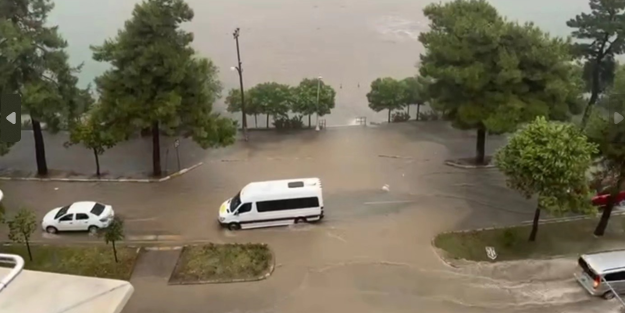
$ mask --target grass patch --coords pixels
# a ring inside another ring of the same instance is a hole
[[[0,253],[16,254],[21,256],[25,260],[25,269],[32,270],[76,275],[126,280],[129,280],[136,259],[138,255],[135,248],[117,247],[119,263],[115,262],[111,246],[54,246],[32,245],[31,249],[33,256],[33,261],[29,261],[28,253],[26,247],[22,245],[0,246]]]
[[[539,225],[537,240],[533,242],[527,242],[532,225],[520,227],[460,233],[439,234],[434,241],[435,246],[445,251],[447,257],[453,259],[463,259],[475,261],[492,261],[486,256],[485,246],[494,247],[497,253],[497,261],[528,259],[540,259],[564,255],[580,254],[612,249],[623,248],[623,237],[625,226],[625,216],[612,216],[606,234],[600,238],[594,238],[593,233],[599,219],[590,219]]]
[[[269,271],[272,261],[272,255],[267,245],[263,244],[210,244],[199,246],[186,246],[181,253],[178,263],[171,277],[171,282],[191,282],[214,281],[225,281],[239,279],[253,279],[263,275]]]

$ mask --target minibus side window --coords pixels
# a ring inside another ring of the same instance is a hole
[[[243,204],[238,208],[237,213],[238,214],[249,212],[250,212],[252,207],[251,203],[246,203],[244,204]]]
[[[617,273],[606,274],[604,277],[606,281],[621,281],[625,280],[625,272],[615,272]]]

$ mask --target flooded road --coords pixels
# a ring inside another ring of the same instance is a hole
[[[368,108],[366,98],[370,82],[376,78],[386,76],[401,78],[417,74],[416,65],[423,50],[418,40],[419,33],[427,29],[427,21],[422,14],[422,8],[432,1],[418,0],[262,0],[186,0],[195,11],[195,19],[186,28],[195,34],[195,47],[202,54],[214,60],[221,70],[221,79],[226,89],[238,88],[238,74],[228,69],[236,63],[236,52],[232,32],[237,27],[241,28],[240,43],[246,88],[261,82],[272,81],[296,85],[302,78],[320,76],[337,90],[336,107],[327,118],[327,126],[353,124],[358,116],[366,116],[369,121],[385,121],[385,112],[377,114]],[[69,42],[69,51],[74,64],[85,63],[80,82],[85,85],[106,69],[107,65],[92,61],[89,45],[99,45],[107,38],[113,36],[129,17],[136,0],[62,0],[57,2],[50,21],[60,25],[61,32]],[[548,3],[537,0],[520,1],[510,0],[490,0],[492,4],[499,9],[501,14],[515,20],[532,21],[556,35],[568,35],[570,31],[564,22],[587,8],[588,0],[555,0]],[[220,111],[224,108],[222,99],[216,106]],[[264,126],[264,118],[259,118],[259,126]],[[252,125],[254,118],[248,118],[248,125]],[[414,118],[415,110],[411,110]]]

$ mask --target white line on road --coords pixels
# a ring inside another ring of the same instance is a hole
[[[395,204],[408,203],[412,203],[417,201],[411,200],[397,200],[395,201],[385,201],[369,202],[365,202],[364,205],[373,205],[390,204]]]
[[[157,217],[152,217],[148,218],[144,218],[130,219],[126,219],[123,221],[128,222],[141,222],[152,221],[157,220]]]

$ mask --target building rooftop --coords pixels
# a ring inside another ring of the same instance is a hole
[[[0,313],[24,313],[29,312],[38,313],[120,313],[134,291],[133,285],[126,281],[60,274],[23,270],[0,291]],[[0,267],[0,278],[7,277],[13,269]]]

